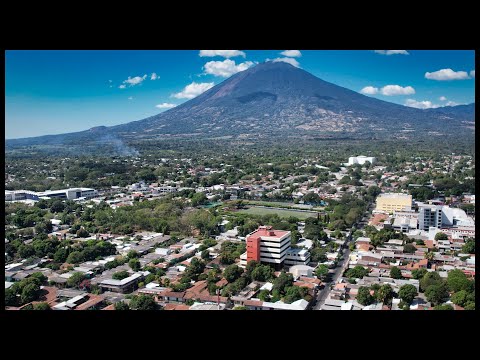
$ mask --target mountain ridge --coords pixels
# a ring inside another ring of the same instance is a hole
[[[93,141],[97,137],[119,137],[125,139],[151,138],[166,136],[187,136],[192,133],[201,136],[246,136],[267,133],[271,136],[330,136],[387,137],[399,132],[408,136],[417,133],[431,132],[448,134],[454,128],[466,133],[471,132],[475,122],[475,103],[450,107],[430,109],[416,109],[370,97],[323,80],[304,70],[282,62],[265,62],[234,75],[194,98],[174,108],[147,118],[123,124],[108,127],[98,126],[80,132],[36,137],[6,140],[6,146],[37,144],[61,144],[67,142]]]

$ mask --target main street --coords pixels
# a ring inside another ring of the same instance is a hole
[[[324,284],[324,288],[319,291],[317,295],[317,299],[316,304],[313,308],[313,310],[320,310],[320,307],[323,305],[331,290],[331,285],[336,283],[338,279],[345,270],[348,264],[348,260],[350,252],[348,245],[349,244],[347,241],[347,248],[343,250],[342,259],[338,264],[333,274],[331,273],[329,277],[331,279]]]
[[[331,290],[331,286],[335,284],[340,276],[342,275],[348,265],[348,261],[350,253],[349,245],[353,239],[353,233],[355,230],[353,227],[348,234],[348,240],[345,245],[342,255],[342,259],[337,265],[334,272],[330,274],[329,278],[330,280],[324,284],[324,287],[318,292],[315,305],[313,306],[312,310],[320,310],[321,307],[325,302]],[[369,204],[366,212],[361,222],[357,223],[357,229],[362,229],[365,225],[368,218],[371,210],[373,209],[373,205]]]

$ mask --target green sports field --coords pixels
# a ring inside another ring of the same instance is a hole
[[[251,207],[247,209],[240,210],[239,213],[243,213],[255,215],[259,215],[276,214],[280,217],[286,218],[291,216],[296,217],[301,220],[311,217],[317,217],[317,212],[308,212],[285,209],[262,208],[258,207]]]

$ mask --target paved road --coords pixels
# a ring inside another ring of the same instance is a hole
[[[320,308],[324,303],[328,296],[331,290],[330,287],[331,285],[336,283],[338,279],[345,270],[347,266],[350,253],[350,251],[348,247],[352,240],[351,232],[349,240],[346,244],[347,248],[343,249],[343,261],[339,262],[334,272],[330,278],[332,279],[329,282],[325,283],[324,288],[318,292],[317,296],[317,300],[315,306],[311,309],[316,310],[320,310]],[[372,208],[372,204],[369,204],[365,216],[368,222],[368,213]],[[367,222],[362,222],[357,225],[356,229],[362,229]]]
[[[318,292],[316,305],[313,308],[313,310],[320,310],[320,307],[323,305],[331,290],[330,288],[331,284],[335,284],[338,279],[343,273],[348,263],[348,259],[349,257],[350,251],[347,246],[347,248],[343,250],[343,260],[340,261],[335,269],[335,271],[330,277],[331,280],[324,284],[324,288]],[[348,242],[347,245],[348,247]]]

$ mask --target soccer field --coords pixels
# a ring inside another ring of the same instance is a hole
[[[317,217],[317,212],[312,212],[298,211],[286,209],[278,209],[258,207],[251,207],[247,209],[240,210],[239,213],[244,213],[248,214],[259,215],[276,214],[281,217],[289,217],[291,216],[296,217],[301,220],[311,217]]]

